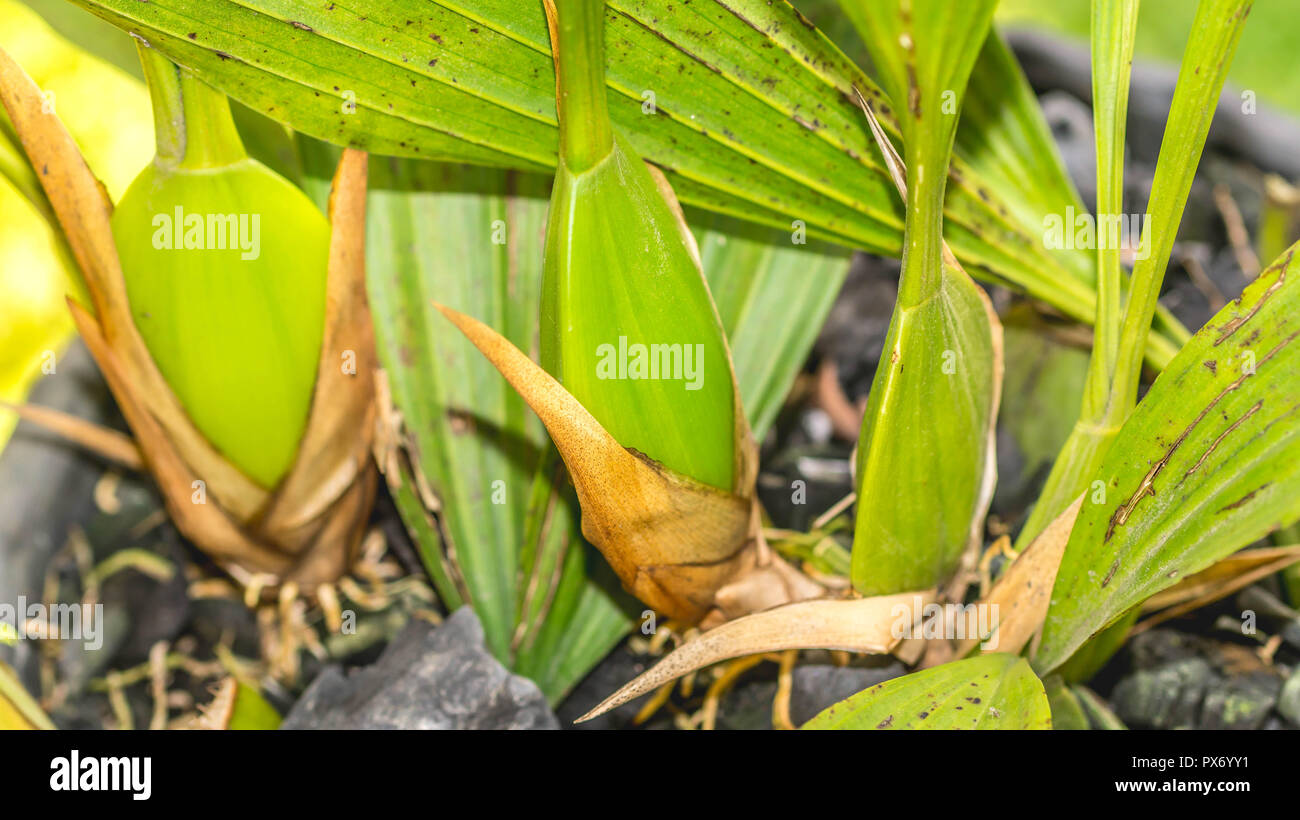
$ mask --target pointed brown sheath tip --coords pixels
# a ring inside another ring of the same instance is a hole
[[[628,591],[663,614],[696,624],[715,607],[717,593],[745,566],[754,542],[749,536],[753,504],[749,500],[694,482],[624,448],[562,385],[508,340],[480,321],[435,302],[435,306],[478,348],[541,419],[566,464],[582,510],[582,534],[601,551]]]
[[[458,328],[500,372],[543,421],[567,461],[572,456],[581,464],[594,459],[604,462],[623,462],[635,460],[561,384],[493,329],[476,319],[434,301],[434,306]]]
[[[682,676],[718,662],[744,656],[793,649],[827,649],[880,654],[888,652],[898,643],[905,629],[914,628],[919,621],[926,605],[934,600],[934,589],[858,599],[819,599],[791,603],[727,622],[680,646],[649,670],[625,685],[574,723],[580,723],[592,719]]]

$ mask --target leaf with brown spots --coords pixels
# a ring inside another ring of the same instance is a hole
[[[1248,549],[1225,558],[1212,566],[1180,581],[1177,585],[1154,596],[1142,604],[1142,611],[1157,613],[1134,627],[1132,634],[1142,632],[1168,620],[1182,615],[1226,597],[1259,580],[1300,562],[1300,545],[1270,548]]]
[[[247,0],[206,4],[197,16],[190,0],[74,0],[75,4],[142,39],[232,98],[307,135],[374,153],[531,171],[555,169],[558,141],[550,41],[542,4],[534,0],[499,0],[469,5],[443,0],[395,0],[357,5]],[[789,2],[609,0],[605,12],[610,38],[607,80],[615,125],[627,131],[638,153],[663,169],[683,203],[789,232],[793,219],[806,224],[809,236],[881,254],[899,255],[904,221],[850,92],[855,85],[868,94],[895,135],[894,104],[823,32],[809,26]],[[982,119],[962,144],[947,204],[954,250],[975,275],[1012,283],[1080,321],[1091,322],[1096,287],[1086,251],[1048,251],[1041,241],[1041,213],[1021,206],[1028,186],[1046,176],[1069,184],[1023,76],[1006,49],[986,81]],[[1149,346],[1158,365],[1171,358],[1174,345],[1162,337]],[[1017,79],[1015,106],[1004,103],[1008,76]],[[1011,160],[1027,143],[1036,156]],[[1037,118],[1037,133],[1025,134],[1025,121]],[[944,114],[941,99],[923,114]],[[356,103],[351,115],[340,113],[347,100]]]
[[[1094,478],[1059,570],[1035,666],[1045,673],[1062,663],[1082,644],[1133,607],[1273,531],[1300,520],[1300,278],[1294,246],[1195,335],[1158,379],[1123,427]],[[1214,369],[1203,366],[1208,359],[1219,362]]]
[[[858,693],[830,707],[804,725],[806,729],[1051,729],[1052,721],[1048,698],[1043,685],[1024,659],[1005,653],[993,653],[946,664],[888,681]]]

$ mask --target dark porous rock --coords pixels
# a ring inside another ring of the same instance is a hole
[[[1290,115],[1263,104],[1248,112],[1242,104],[1239,89],[1230,86],[1223,89],[1214,114],[1206,145],[1206,154],[1218,153],[1238,158],[1289,178],[1300,176],[1300,156],[1292,149],[1300,135],[1300,127]],[[1087,103],[1091,102],[1091,80],[1089,47],[1086,40],[1079,41],[1040,31],[1026,29],[1007,33],[1007,38],[1032,86],[1041,93],[1051,90],[1063,91]],[[1133,154],[1144,160],[1154,160],[1160,148],[1169,109],[1178,77],[1178,66],[1154,61],[1137,61],[1133,67],[1129,104],[1127,136]]]
[[[823,447],[790,446],[770,462],[759,475],[756,488],[759,497],[775,526],[799,530],[809,529],[816,518],[853,491],[853,476],[849,456],[852,450],[846,445],[831,444]]]
[[[1203,703],[1199,728],[1206,729],[1252,729],[1261,728],[1277,700],[1283,682],[1275,675],[1264,672],[1258,672],[1227,680],[1207,692]]]
[[[1111,697],[1115,712],[1126,725],[1145,728],[1194,728],[1198,723],[1202,702],[1208,689],[1220,680],[1211,662],[1202,656],[1206,642],[1201,639],[1171,630],[1154,629],[1136,636],[1124,650],[1131,658],[1134,670],[1117,683]]]
[[[829,707],[863,690],[908,673],[906,667],[900,662],[891,658],[867,658],[848,666],[839,666],[822,659],[797,665],[793,668],[790,701],[790,720],[796,726],[801,726]],[[747,681],[739,685],[722,700],[718,717],[718,728],[742,730],[771,730],[774,705],[778,686],[775,677],[775,667],[765,664],[746,676]]]
[[[470,607],[461,607],[439,627],[414,619],[393,641],[374,664],[347,675],[339,666],[328,667],[315,679],[281,725],[286,729],[555,729],[559,725],[543,694],[533,682],[510,673],[485,648],[482,626]]]
[[[1284,716],[1286,667],[1265,665],[1250,646],[1185,634],[1169,629],[1154,629],[1136,636],[1125,650],[1132,663],[1132,670],[1118,681],[1110,698],[1117,714],[1127,725],[1136,728],[1258,729],[1268,726],[1275,710]]]
[[[1276,710],[1292,727],[1300,728],[1300,666],[1296,666],[1282,688],[1277,699]]]
[[[907,673],[902,663],[892,660],[876,665],[860,665],[838,666],[830,664],[813,664],[796,666],[794,670],[790,711],[792,721],[797,725],[802,725],[830,706],[861,691]]]
[[[1210,663],[1199,657],[1186,657],[1164,663],[1152,669],[1140,669],[1118,683],[1112,696],[1112,700],[1116,713],[1125,724],[1131,727],[1167,729],[1189,729],[1197,726],[1201,703],[1214,676]]]
[[[764,664],[746,675],[750,680],[737,686],[723,697],[719,705],[716,728],[724,730],[744,731],[771,730],[775,697],[777,692],[777,683],[770,678],[774,668],[769,664]]]
[[[632,721],[651,695],[643,696],[583,723],[574,722],[621,687],[647,670],[656,659],[631,651],[625,641],[596,666],[573,690],[558,707],[557,712],[561,726],[566,729],[589,730],[632,728]],[[658,728],[662,725],[653,718],[645,728]],[[660,710],[660,715],[666,714],[666,710]]]
[[[1239,610],[1254,612],[1262,622],[1276,626],[1286,624],[1300,619],[1300,613],[1258,584],[1254,584],[1242,590],[1234,599]]]
[[[1284,625],[1279,633],[1284,643],[1295,649],[1300,650],[1300,619],[1296,619],[1288,622]]]

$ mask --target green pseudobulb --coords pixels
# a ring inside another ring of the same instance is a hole
[[[292,466],[308,417],[322,343],[330,227],[325,217],[299,189],[243,153],[224,98],[187,76],[176,82],[173,67],[146,64],[159,125],[159,155],[135,180],[114,210],[112,225],[134,321],[155,362],[194,424],[226,458],[262,487],[273,488]]]
[[[547,236],[542,325],[542,363],[624,447],[634,448],[677,472],[727,492],[733,490],[735,396],[729,355],[713,303],[680,224],[642,161],[620,136],[615,135],[610,153],[582,173],[571,173],[562,161],[553,190]]]
[[[112,221],[134,321],[159,368],[195,425],[223,454],[263,487],[274,487],[292,464],[307,420],[323,333],[329,226],[322,214],[299,190],[252,159],[219,169],[200,172],[166,171],[152,164],[137,178],[115,210]]]

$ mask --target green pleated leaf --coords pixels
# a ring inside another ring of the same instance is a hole
[[[1021,225],[1038,226],[1041,246],[1041,231],[1046,215],[1063,214],[1068,206],[1082,213],[1085,207],[1065,168],[1049,126],[1034,93],[1009,47],[995,30],[990,30],[973,67],[962,106],[955,148],[980,173],[985,184],[995,192]],[[1093,283],[1096,274],[1088,252],[1082,249],[1051,251],[1083,281]]]
[[[414,441],[413,461],[441,508],[431,513],[419,494],[413,472],[393,492],[443,599],[452,607],[462,601],[472,605],[483,623],[489,648],[510,667],[533,678],[554,703],[614,645],[630,626],[616,582],[592,580],[607,571],[578,535],[575,501],[565,487],[540,421],[471,344],[433,309],[432,299],[454,303],[492,322],[524,350],[536,350],[548,180],[539,176],[373,157],[367,235],[368,279],[378,349],[396,404]]]
[[[1093,479],[1104,483],[1103,503],[1084,503],[1058,574],[1035,666],[1045,672],[1059,666],[1082,644],[1141,601],[1300,517],[1300,345],[1292,343],[1300,333],[1300,276],[1293,247],[1194,337],[1161,375],[1121,431]]]
[[[78,5],[135,34],[246,106],[315,137],[380,153],[470,162],[520,169],[553,169],[558,143],[549,39],[541,3],[531,0],[475,0],[461,3],[394,0],[358,12],[340,4],[303,5],[286,0],[152,0],[74,0]],[[903,212],[854,102],[853,86],[878,103],[886,128],[894,130],[892,108],[862,71],[787,3],[758,0],[682,3],[665,0],[615,0],[607,5],[607,79],[614,123],[624,130],[637,153],[664,169],[682,202],[785,230],[802,221],[810,235],[884,254],[900,253]],[[974,274],[1013,284],[1082,321],[1091,321],[1094,298],[1087,262],[1042,247],[1042,223],[1012,209],[1019,192],[1004,174],[995,183],[983,179],[1004,136],[991,137],[975,166],[958,161],[949,199],[948,236],[956,253]],[[1014,127],[1029,101],[1021,95],[1013,116],[998,107],[987,111],[989,128]],[[1153,339],[1152,359],[1163,365],[1174,349]],[[1040,153],[1033,162],[1053,164],[1056,158]]]
[[[992,653],[946,664],[891,680],[861,692],[825,710],[802,727],[808,729],[1046,729],[1053,727],[1047,694],[1025,659],[1005,653]]]
[[[728,339],[743,406],[755,439],[761,442],[780,410],[819,333],[849,270],[849,251],[815,239],[802,244],[797,233],[768,229],[695,209],[686,215],[696,234],[705,275]]]
[[[873,381],[857,451],[858,503],[851,576],[854,587],[863,595],[879,595],[943,585],[977,535],[992,485],[993,426],[1001,381],[1001,329],[985,294],[948,256],[942,235],[942,208],[949,158],[964,86],[987,31],[994,3],[959,3],[931,0],[905,8],[845,0],[843,7],[856,24],[893,98],[909,101],[902,117],[906,163],[907,229],[899,293],[881,361]],[[882,140],[886,157],[893,150]]]

